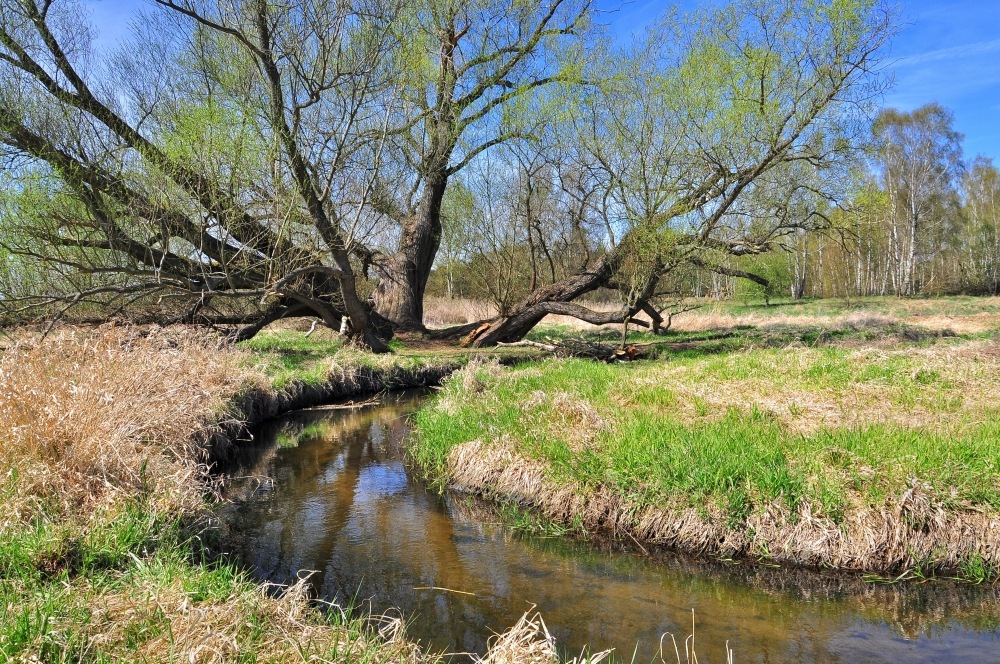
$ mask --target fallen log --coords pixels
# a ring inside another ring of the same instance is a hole
[[[498,342],[497,346],[508,347],[533,347],[553,354],[559,357],[574,357],[590,359],[606,362],[626,362],[638,359],[641,355],[641,351],[635,345],[629,345],[624,348],[578,339],[569,339],[559,341],[548,339],[549,343],[545,343],[529,340],[522,340],[515,342]]]

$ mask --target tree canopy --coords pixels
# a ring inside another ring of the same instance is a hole
[[[879,68],[895,22],[889,7],[869,0],[747,0],[686,15],[672,9],[630,45],[618,45],[602,31],[599,14],[587,0],[420,0],[321,2],[317,0],[159,0],[138,20],[131,40],[113,53],[98,52],[75,0],[0,0],[0,252],[4,309],[15,315],[123,316],[230,326],[235,338],[246,338],[280,317],[313,316],[348,333],[359,344],[382,351],[394,330],[423,330],[423,298],[434,266],[479,260],[504,305],[473,340],[480,345],[519,339],[548,313],[563,313],[596,323],[625,322],[643,310],[656,320],[655,297],[665,292],[669,275],[690,267],[761,279],[731,258],[765,253],[802,232],[826,226],[870,134],[868,120],[887,81]],[[596,313],[577,301],[600,287],[621,292],[621,310]]]

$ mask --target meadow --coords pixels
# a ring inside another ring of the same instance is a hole
[[[439,485],[455,486],[534,509],[572,530],[609,534],[644,546],[663,545],[718,557],[740,556],[887,574],[940,574],[975,580],[996,577],[1000,568],[1000,415],[993,396],[999,370],[997,301],[956,298],[942,301],[820,301],[764,307],[714,303],[682,319],[666,337],[633,336],[655,359],[629,364],[602,364],[580,359],[552,359],[507,370],[494,365],[470,366],[449,381],[434,403],[419,414],[415,459]],[[553,340],[569,336],[613,342],[614,333],[555,325],[535,331],[536,338]]]
[[[549,534],[614,537],[639,547],[668,546],[715,557],[745,557],[860,570],[896,577],[940,575],[978,582],[997,578],[1000,543],[1000,416],[992,398],[1000,368],[1000,300],[955,298],[944,300],[821,301],[766,307],[716,302],[679,317],[665,336],[629,335],[646,359],[624,364],[552,358],[531,347],[476,351],[413,339],[394,341],[390,357],[350,349],[330,332],[283,326],[235,347],[210,334],[182,327],[61,328],[44,338],[26,329],[13,332],[0,343],[0,508],[0,657],[15,661],[277,661],[428,662],[440,659],[407,639],[404,621],[311,602],[305,583],[285,589],[260,585],[234,562],[220,558],[220,479],[210,466],[244,424],[322,399],[452,377],[418,415],[412,458],[435,487],[466,489],[494,500],[511,520],[547,524]],[[526,615],[519,628],[502,636],[482,661],[557,661],[557,651],[539,618]],[[619,331],[591,329],[554,319],[535,331],[533,338],[618,343]]]

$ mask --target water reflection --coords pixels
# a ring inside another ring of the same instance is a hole
[[[435,648],[456,652],[483,652],[493,631],[504,629],[535,604],[567,653],[589,644],[597,648],[614,647],[626,662],[638,646],[637,662],[654,661],[662,634],[687,635],[695,608],[699,661],[722,662],[727,639],[740,662],[881,662],[1000,661],[1000,588],[941,583],[873,586],[851,576],[752,565],[708,564],[662,553],[653,560],[626,553],[603,551],[576,541],[517,537],[492,522],[488,511],[463,497],[438,497],[413,480],[402,460],[408,428],[406,415],[418,405],[419,394],[393,395],[379,408],[301,412],[274,422],[258,433],[256,447],[247,450],[233,487],[239,506],[234,517],[238,554],[258,578],[288,584],[307,571],[317,595],[326,599],[369,603],[376,612],[397,608],[410,620],[409,634]]]

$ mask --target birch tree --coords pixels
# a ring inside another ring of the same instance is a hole
[[[891,207],[891,257],[895,267],[893,278],[896,294],[911,295],[919,290],[916,275],[922,245],[929,237],[932,225],[943,223],[942,217],[937,214],[946,198],[954,195],[962,168],[961,135],[953,129],[952,114],[937,103],[931,103],[908,113],[889,108],[880,113],[873,127],[873,134],[878,147],[878,162]]]

